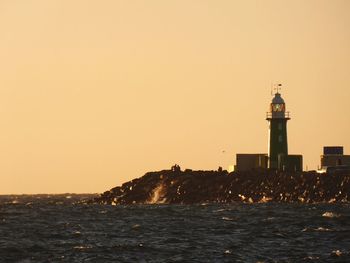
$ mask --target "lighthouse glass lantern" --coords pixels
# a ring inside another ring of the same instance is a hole
[[[267,114],[266,119],[269,123],[268,161],[269,168],[283,170],[285,167],[288,154],[287,129],[287,121],[290,120],[289,113],[290,112],[286,112],[286,106],[281,94],[277,91],[274,96],[270,105],[269,113],[268,111]]]

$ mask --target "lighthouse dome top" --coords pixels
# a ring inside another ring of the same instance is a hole
[[[281,98],[281,94],[277,92],[275,95],[275,96],[272,100],[272,104],[283,104],[285,103],[282,97]]]

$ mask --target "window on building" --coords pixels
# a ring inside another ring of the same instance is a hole
[[[283,139],[282,135],[279,135],[278,140],[280,143],[281,141],[282,143]]]
[[[278,129],[281,130],[282,130],[282,123],[279,123],[278,125]]]

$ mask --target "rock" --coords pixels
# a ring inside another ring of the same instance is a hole
[[[272,170],[262,170],[246,172],[237,172],[229,173],[220,169],[217,171],[195,171],[188,169],[182,171],[179,169],[166,170],[155,172],[150,172],[141,177],[125,183],[121,186],[115,187],[110,190],[105,192],[98,197],[91,200],[87,203],[110,204],[124,205],[133,204],[152,204],[156,203],[177,204],[218,203],[244,202],[248,203],[285,202],[311,203],[322,202],[332,203],[337,202],[350,202],[350,174],[319,174],[314,171],[310,172],[291,173]]]

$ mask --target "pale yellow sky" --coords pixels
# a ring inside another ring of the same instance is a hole
[[[101,192],[152,170],[167,169],[176,162],[184,168],[213,169],[235,163],[235,153],[267,152],[268,126],[265,116],[270,100],[270,82],[281,82],[284,86],[282,94],[293,119],[288,123],[289,153],[302,153],[308,169],[317,169],[323,145],[343,145],[350,155],[350,0],[266,0],[262,1],[236,0],[173,0],[94,1],[80,0],[1,0],[0,8],[0,194],[29,193]]]

